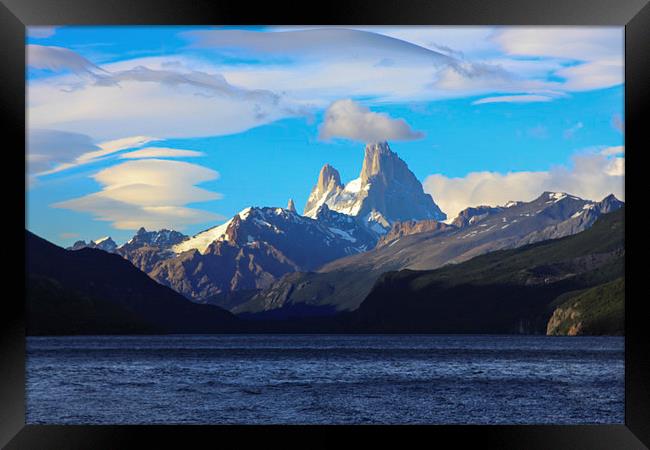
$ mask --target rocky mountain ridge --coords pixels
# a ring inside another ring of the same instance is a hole
[[[411,235],[428,232],[444,231],[456,228],[456,226],[430,219],[418,221],[413,220],[397,222],[394,223],[389,231],[378,240],[376,248],[379,248],[387,245],[389,246],[400,238]]]
[[[255,313],[302,304],[329,309],[333,307],[340,311],[356,309],[366,297],[375,281],[381,274],[390,271],[407,269],[416,270],[431,270],[449,264],[455,264],[492,251],[515,248],[535,242],[571,235],[587,229],[606,211],[611,211],[621,207],[623,203],[610,196],[600,202],[592,202],[564,193],[546,192],[532,202],[517,202],[488,214],[483,214],[471,224],[461,227],[450,226],[395,238],[387,244],[383,243],[370,251],[336,260],[321,267],[315,272],[288,275],[276,282],[265,291],[259,292],[233,310],[237,313]]]
[[[182,238],[178,236],[163,247],[148,245],[132,247],[122,246],[117,252],[158,281],[197,302],[212,296],[229,291],[265,288],[284,274],[295,271],[314,270],[321,265],[333,260],[373,248],[377,238],[352,217],[332,211],[324,205],[317,212],[314,218],[304,217],[289,209],[264,207],[246,208],[224,224],[209,229],[194,236]]]

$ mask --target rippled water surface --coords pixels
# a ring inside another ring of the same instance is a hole
[[[28,339],[27,376],[27,422],[61,424],[319,424],[402,424],[406,423],[459,424],[624,423],[624,340],[619,337],[565,337],[397,335],[214,335],[210,336],[126,336],[34,337]]]

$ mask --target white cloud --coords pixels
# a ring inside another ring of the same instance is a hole
[[[239,132],[287,117],[306,116],[340,98],[373,98],[372,102],[421,101],[480,95],[518,102],[556,98],[568,90],[585,90],[622,82],[622,31],[609,29],[578,29],[577,35],[573,28],[532,29],[473,27],[376,27],[283,29],[275,27],[268,32],[237,30],[206,30],[186,33],[203,52],[201,56],[183,54],[138,58],[98,66],[70,50],[55,47],[33,46],[27,54],[33,65],[90,74],[83,77],[60,75],[30,81],[28,88],[28,126],[84,133],[100,140],[139,134],[155,135],[162,139],[225,135]],[[221,55],[240,54],[261,58],[265,64],[241,62],[229,64],[213,58],[206,49],[213,49]],[[553,45],[540,46],[538,39],[552,39]],[[584,60],[572,59],[579,54]]]
[[[425,59],[431,64],[448,64],[452,61],[447,55],[401,39],[370,31],[346,28],[326,27],[317,27],[306,29],[286,29],[276,28],[262,32],[258,31],[225,29],[192,31],[182,34],[192,40],[195,47],[217,49],[221,52],[237,53],[242,51],[255,53],[259,57],[271,59],[280,55],[285,58],[316,60],[371,59],[375,61],[388,58],[404,64]]]
[[[171,158],[194,157],[205,156],[203,152],[188,150],[160,147],[149,147],[123,154],[119,157],[123,159],[152,158],[159,157]]]
[[[589,200],[600,200],[611,193],[624,200],[624,158],[620,157],[613,158],[602,154],[591,153],[573,156],[572,166],[556,166],[547,171],[498,173],[494,172],[472,172],[463,177],[451,178],[438,174],[428,176],[423,183],[425,191],[431,194],[437,203],[449,218],[454,218],[462,210],[470,206],[487,205],[495,206],[502,205],[511,200],[532,201],[545,191],[566,192]]]
[[[400,32],[396,28],[372,27],[322,27],[291,29],[276,27],[264,31],[236,30],[225,29],[184,32],[185,36],[194,40],[194,46],[204,48],[212,48],[222,53],[239,52],[253,53],[257,57],[272,60],[279,56],[290,59],[294,62],[326,64],[346,62],[365,63],[367,67],[396,66],[407,67],[416,65],[430,74],[441,68],[450,68],[462,76],[472,78],[497,75],[501,77],[510,77],[502,67],[482,61],[471,61],[449,47],[431,42],[431,36],[425,39],[429,45],[421,45],[424,36],[422,27]],[[436,36],[440,37],[443,33],[438,28]]]
[[[354,62],[356,72],[362,74],[366,89],[372,89],[388,76],[393,85],[393,92],[403,90],[405,84],[414,87],[427,98],[444,98],[452,88],[457,95],[489,92],[539,94],[541,90],[572,91],[608,87],[623,82],[623,27],[421,27],[351,26],[344,29],[337,27],[274,27],[264,32],[240,30],[206,30],[186,33],[198,47],[213,48],[221,53],[253,52],[260,58],[268,58],[270,66],[278,56],[292,59],[293,64],[281,64],[292,80],[298,78],[292,71],[309,69],[309,75],[300,81],[326,83],[333,78],[319,73],[331,65],[351,66]],[[395,67],[415,69],[411,72],[374,73],[380,67]],[[548,76],[563,77],[565,81],[550,81]],[[344,76],[334,77],[334,81],[347,80]],[[424,75],[429,83],[419,82]],[[293,80],[287,86],[296,85]],[[353,95],[353,88],[347,96]],[[351,83],[354,88],[361,87]]]
[[[102,150],[108,151],[115,152],[126,149],[138,147],[157,139],[157,138],[149,136],[139,136],[132,136],[115,139],[108,141],[103,142],[98,145],[102,148]]]
[[[229,79],[250,88],[263,86],[286,93],[291,98],[309,99],[311,103],[321,106],[341,97],[373,96],[378,102],[387,101],[439,99],[492,92],[527,92],[533,89],[549,89],[553,84],[538,81],[531,83],[508,70],[508,65],[518,68],[525,64],[528,73],[535,64],[504,60],[491,61],[497,46],[486,38],[494,32],[492,28],[406,27],[352,27],[344,29],[333,27],[291,29],[275,27],[265,32],[238,30],[207,30],[185,33],[196,40],[195,46],[206,48],[212,48],[220,53],[254,54],[256,58],[268,59],[264,65],[239,65],[221,69]],[[472,56],[466,57],[464,51],[457,51],[448,45],[460,45]],[[290,63],[277,64],[277,57],[288,59]],[[487,53],[491,59],[481,59],[483,51]],[[535,66],[546,66],[547,62],[540,62]],[[473,38],[475,46],[469,44]]]
[[[281,99],[279,95],[268,90],[256,89],[250,90],[235,86],[227,82],[223,75],[216,73],[211,74],[199,71],[180,72],[172,70],[153,69],[142,66],[138,66],[131,69],[113,73],[104,79],[100,80],[100,84],[114,85],[124,81],[132,81],[158,83],[172,87],[185,86],[196,88],[198,94],[210,97],[211,96],[219,95],[231,98],[257,102],[264,104],[278,105]]]
[[[554,82],[518,76],[509,72],[504,69],[500,72],[494,71],[484,73],[479,76],[467,76],[450,67],[440,71],[435,78],[428,86],[432,89],[436,89],[447,92],[447,96],[463,97],[490,94],[515,94],[542,95],[546,92],[560,92],[562,88],[558,82]]]
[[[188,83],[134,80],[122,80],[116,85],[85,84],[82,89],[63,90],[61,86],[74,80],[61,78],[54,80],[50,79],[40,82],[30,83],[28,95],[28,126],[36,128],[46,128],[80,132],[104,141],[126,135],[146,135],[157,136],[161,139],[223,135],[241,132],[253,127],[295,114],[295,110],[277,103],[269,96],[267,101],[253,93],[245,93],[241,95],[215,96],[213,90]]]
[[[218,172],[201,166],[184,162],[153,159],[129,161],[102,170],[92,177],[102,185],[102,190],[85,196],[53,204],[52,207],[69,209],[93,214],[97,220],[108,221],[117,229],[136,229],[142,226],[155,229],[164,228],[182,229],[190,224],[221,220],[222,216],[206,211],[187,207],[188,204],[219,199],[221,195],[196,186],[202,182],[213,180],[219,177]]]
[[[210,136],[235,133],[282,118],[292,116],[310,116],[310,106],[303,103],[286,100],[283,95],[267,89],[233,85],[212,65],[175,56],[127,60],[98,67],[74,51],[59,47],[29,45],[28,50],[28,63],[31,67],[48,69],[57,72],[73,71],[74,75],[62,74],[31,80],[28,86],[28,122],[30,127],[47,128],[86,133],[100,139],[113,139],[118,136],[141,134],[157,135],[163,138]]]
[[[522,26],[520,27],[505,27],[493,35],[493,40],[499,44],[508,54],[523,56],[533,56],[554,57],[585,61],[609,59],[621,59],[623,52],[623,41],[624,31],[623,27],[566,27],[546,26],[538,27]]]
[[[553,97],[540,95],[513,95],[511,96],[497,96],[484,98],[477,100],[472,103],[474,105],[494,103],[520,103],[543,102],[548,102],[553,100]]]
[[[625,157],[615,157],[608,165],[605,170],[607,175],[614,176],[624,176],[625,170]]]
[[[581,91],[612,87],[624,83],[624,69],[622,59],[614,61],[601,61],[589,62],[569,67],[556,71],[555,75],[559,76],[566,79],[564,86],[567,90],[574,91]]]
[[[610,156],[624,153],[624,146],[610,146],[612,147],[607,147],[601,150],[600,153],[601,154],[606,156]]]
[[[554,71],[554,75],[565,79],[561,86],[568,91],[578,91],[605,88],[623,83],[624,79],[623,63],[624,31],[623,27],[510,27],[504,28],[493,36],[493,40],[508,54],[513,56],[561,58],[572,65]]]
[[[49,170],[43,170],[36,174],[38,176],[43,176],[52,174],[104,159],[114,153],[130,148],[136,148],[156,139],[156,138],[145,136],[133,136],[129,137],[117,139],[100,143],[86,149],[94,148],[98,150],[88,151],[84,152],[73,159],[69,158],[65,162],[61,162]],[[64,132],[56,131],[56,133],[69,134]],[[82,135],[89,140],[90,137]]]
[[[222,75],[217,73],[207,73],[195,70],[170,70],[174,65],[169,62],[161,64],[159,68],[152,68],[141,65],[131,66],[121,70],[101,68],[76,52],[66,48],[60,47],[36,45],[27,45],[27,61],[29,66],[38,69],[46,69],[56,72],[71,71],[77,74],[91,75],[91,79],[84,82],[77,80],[68,80],[68,85],[62,84],[67,92],[86,88],[89,85],[119,87],[121,82],[127,81],[150,82],[174,87],[181,86],[188,86],[196,88],[199,94],[208,96],[217,95],[274,104],[279,104],[280,96],[272,92],[264,90],[249,90],[234,86],[226,81]],[[119,67],[120,63],[109,65]]]
[[[78,162],[86,162],[114,153],[127,149],[140,147],[152,141],[157,140],[155,137],[145,136],[130,136],[126,137],[107,141],[98,144],[100,150],[83,154],[78,158]]]
[[[402,119],[395,119],[383,113],[376,113],[350,99],[343,99],[332,103],[325,113],[325,117],[320,129],[320,138],[329,139],[336,137],[345,138],[368,143],[386,141],[415,140],[423,137],[423,133],[415,131]]]
[[[489,40],[495,31],[493,27],[479,26],[464,26],[460,27],[452,26],[373,26],[356,27],[351,28],[372,32],[396,38],[436,51],[456,57],[479,57],[485,54],[491,54],[494,50],[494,44]]]

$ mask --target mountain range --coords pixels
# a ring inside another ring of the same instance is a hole
[[[288,274],[265,290],[253,294],[249,300],[232,309],[236,313],[259,313],[271,310],[286,309],[289,314],[298,305],[308,305],[312,308],[322,307],[324,312],[355,310],[367,296],[378,277],[385,272],[405,269],[418,270],[431,270],[447,264],[455,264],[492,251],[517,247],[547,239],[553,239],[577,233],[590,227],[602,213],[620,208],[624,204],[611,195],[599,202],[590,202],[567,194],[546,192],[531,202],[511,203],[509,207],[491,208],[489,214],[479,208],[474,208],[476,215],[471,212],[461,212],[461,216],[470,216],[466,226],[441,226],[430,230],[407,235],[399,235],[402,225],[394,225],[394,230],[386,235],[395,237],[391,240],[384,239],[376,248],[363,254],[342,258],[322,266],[315,272],[299,272]],[[274,315],[280,315],[278,310]]]
[[[532,202],[512,201],[502,206],[478,206],[466,208],[455,219],[444,222],[447,218],[403,161],[384,142],[366,145],[361,173],[357,179],[342,184],[338,171],[328,164],[323,166],[302,214],[298,214],[293,199],[285,207],[248,207],[224,223],[190,237],[173,230],[148,231],[142,228],[126,243],[119,246],[109,237],[88,242],[78,241],[69,250],[93,249],[116,254],[127,260],[161,285],[166,286],[195,303],[206,303],[224,308],[244,318],[257,320],[328,316],[362,310],[379,279],[389,272],[408,270],[433,270],[447,266],[460,264],[482,255],[574,235],[589,229],[602,216],[622,208],[623,203],[611,195],[598,202],[582,199],[566,193],[545,192]]]
[[[624,207],[599,218],[591,228],[564,238],[547,240],[513,249],[490,252],[461,263],[426,271],[404,270],[382,273],[358,309],[325,316],[314,315],[308,304],[294,309],[294,316],[281,316],[264,313],[269,320],[238,318],[216,306],[194,304],[168,288],[159,285],[119,256],[95,249],[67,251],[26,232],[27,268],[27,334],[47,334],[202,333],[237,332],[420,333],[593,334],[622,334],[624,315]]]

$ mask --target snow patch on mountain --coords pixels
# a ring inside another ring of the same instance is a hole
[[[178,254],[191,250],[197,250],[201,253],[204,253],[212,242],[217,241],[227,241],[226,231],[232,220],[232,218],[225,223],[199,233],[185,241],[172,247],[172,251]]]

